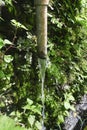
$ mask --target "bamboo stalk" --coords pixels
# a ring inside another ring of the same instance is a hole
[[[35,0],[36,10],[36,19],[37,33],[37,45],[38,57],[43,59],[47,57],[47,7],[49,0]]]

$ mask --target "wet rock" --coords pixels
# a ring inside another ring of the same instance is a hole
[[[87,119],[86,121],[87,117],[87,95],[85,94],[82,98],[79,104],[76,105],[76,112],[70,111],[69,116],[70,117],[66,117],[64,124],[63,130],[83,130],[83,126],[84,128],[87,124]]]

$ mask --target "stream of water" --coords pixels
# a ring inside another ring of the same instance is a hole
[[[46,59],[39,59],[41,58],[38,59],[39,63],[40,72],[41,82],[41,93],[42,107],[42,129],[40,130],[46,130],[44,123],[45,115],[45,104],[44,104],[45,102],[44,89],[45,74],[46,66]]]

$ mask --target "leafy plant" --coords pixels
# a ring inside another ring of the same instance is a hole
[[[14,19],[12,19],[11,22],[11,24],[17,28],[22,28],[26,30],[28,30],[24,25],[19,22],[18,22]]]
[[[16,126],[11,118],[11,123],[8,127],[8,129],[25,129],[23,128],[19,128],[19,124],[25,126],[30,130],[37,130],[41,129],[41,122],[42,116],[41,111],[42,107],[41,102],[41,88],[39,76],[40,74],[38,65],[37,46],[36,28],[35,15],[35,9],[34,4],[32,0],[21,1],[13,0],[3,0],[5,3],[5,7],[1,9],[0,26],[0,107],[1,113],[7,114],[16,121]],[[48,51],[47,64],[46,68],[44,92],[45,94],[45,117],[44,122],[47,129],[58,129],[64,121],[66,116],[68,116],[70,110],[75,111],[74,105],[80,100],[81,96],[87,93],[87,21],[87,4],[86,0],[72,1],[64,0],[54,0],[56,1],[51,0],[48,9],[48,45],[47,43]],[[3,118],[1,117],[2,124],[5,123],[5,118],[7,123],[10,123],[10,117],[4,116]]]
[[[26,129],[19,126],[17,126],[16,122],[10,118],[4,115],[0,115],[0,129],[5,130],[11,130],[9,129],[16,130],[26,130]]]

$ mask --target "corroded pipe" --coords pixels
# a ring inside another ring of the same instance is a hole
[[[49,1],[50,0],[35,0],[36,12],[36,19],[37,33],[37,45],[38,57],[44,59],[47,57],[47,8]]]

